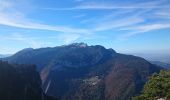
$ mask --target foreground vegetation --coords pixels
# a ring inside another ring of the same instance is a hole
[[[158,74],[154,74],[150,79],[145,85],[141,95],[138,96],[133,98],[133,100],[170,100],[170,70],[166,71],[162,71]]]

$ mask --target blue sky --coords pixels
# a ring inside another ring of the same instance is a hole
[[[90,45],[97,45],[99,44],[104,46],[107,48],[114,48],[117,52],[126,53],[170,53],[170,10],[170,0],[0,0],[0,54],[8,54],[14,53],[24,48],[33,47],[31,48],[51,47],[78,42],[84,42]]]

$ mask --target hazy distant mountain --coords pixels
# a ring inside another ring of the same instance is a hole
[[[41,82],[40,77],[38,72],[36,71],[35,66],[23,65],[12,65],[5,62],[0,61],[0,100],[54,100],[53,98],[48,96],[43,93],[41,86]]]
[[[149,61],[153,64],[157,64],[156,65],[169,69],[170,69],[170,64],[158,61]]]
[[[133,53],[132,55],[138,56],[146,59],[150,61],[159,61],[165,63],[170,63],[170,54],[165,53],[159,54],[161,53]]]
[[[134,54],[134,55],[142,57],[148,60],[149,61],[153,64],[155,64],[162,67],[170,69],[170,54],[163,54],[165,53],[161,54],[151,54],[147,53],[149,54],[145,53],[147,54],[138,53]]]
[[[3,58],[11,56],[13,54],[0,54],[0,58]]]
[[[41,74],[41,78],[43,82],[43,86],[44,92],[50,95],[57,97],[61,100],[131,100],[131,97],[139,93],[150,75],[155,72],[159,72],[161,68],[151,64],[143,58],[127,55],[117,53],[112,49],[107,49],[102,46],[98,45],[94,46],[89,46],[83,43],[74,43],[74,44],[62,46],[51,48],[29,49],[25,49],[8,58],[4,59],[12,63],[29,64],[36,64]]]

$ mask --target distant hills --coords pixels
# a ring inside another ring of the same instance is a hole
[[[146,59],[150,61],[158,61],[163,63],[167,63],[170,64],[170,54],[168,53],[130,53],[133,55],[141,57]]]
[[[151,63],[165,68],[168,69],[170,69],[170,64],[158,61],[150,61]]]
[[[132,97],[140,93],[145,83],[148,79],[148,77],[155,73],[159,72],[162,68],[154,65],[142,58],[130,55],[126,55],[117,53],[112,49],[107,49],[102,46],[98,45],[90,46],[84,43],[76,43],[68,45],[60,46],[52,48],[48,48],[32,49],[30,48],[22,50],[10,57],[3,59],[11,63],[28,64],[33,64],[37,65],[37,69],[41,76],[43,87],[44,92],[51,96],[57,97],[60,100],[131,100]]]
[[[0,58],[3,58],[8,57],[13,55],[11,54],[0,54]]]

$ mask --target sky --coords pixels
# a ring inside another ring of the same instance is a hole
[[[22,49],[27,48],[33,48],[52,47],[79,42],[84,42],[90,45],[102,45],[108,48],[112,48],[118,52],[123,53],[169,53],[170,55],[170,0],[0,0],[0,54],[12,54]]]

